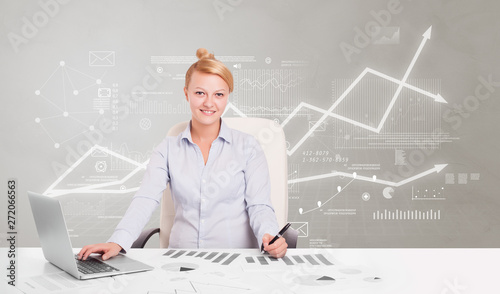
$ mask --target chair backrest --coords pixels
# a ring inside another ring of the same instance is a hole
[[[286,143],[284,133],[280,125],[272,120],[260,118],[224,118],[224,122],[231,128],[253,135],[260,143],[265,154],[268,164],[271,183],[271,200],[275,211],[279,226],[282,227],[286,223],[288,215],[288,182],[287,160]],[[174,219],[175,214],[170,189],[166,188],[161,201],[160,233],[160,247],[164,248],[168,247],[170,234]],[[189,122],[188,121],[174,125],[168,132],[167,136],[176,136],[184,130]]]

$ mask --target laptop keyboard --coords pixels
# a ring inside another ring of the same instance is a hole
[[[111,266],[99,260],[89,256],[86,260],[79,260],[77,256],[76,256],[78,271],[85,274],[91,274],[109,272],[119,271],[118,269]]]

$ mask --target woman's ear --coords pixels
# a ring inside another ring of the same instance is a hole
[[[186,98],[186,102],[187,100],[189,103],[188,94],[187,87],[184,87],[184,93]]]

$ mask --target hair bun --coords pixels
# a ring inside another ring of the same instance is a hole
[[[204,59],[215,59],[214,54],[208,52],[208,50],[204,48],[199,48],[196,53],[196,57],[197,56],[199,60]]]

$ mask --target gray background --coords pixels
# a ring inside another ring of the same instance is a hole
[[[228,65],[235,77],[235,91],[230,99],[236,109],[247,115],[274,119],[282,123],[291,116],[284,128],[289,146],[289,219],[300,232],[299,247],[498,247],[500,243],[499,156],[500,62],[498,57],[500,21],[500,3],[494,0],[472,1],[431,0],[301,1],[6,1],[1,2],[0,77],[2,86],[0,178],[4,184],[12,177],[18,181],[17,224],[19,246],[39,246],[38,240],[27,197],[27,190],[50,193],[61,200],[74,246],[106,241],[126,209],[144,171],[132,172],[143,163],[171,126],[191,117],[183,95],[184,74],[199,47],[205,47]],[[7,199],[1,200],[0,219],[6,221]],[[6,244],[6,223],[0,225],[2,247]],[[107,149],[103,152],[86,153],[95,144]],[[157,210],[148,226],[157,226],[160,217]],[[431,38],[425,42],[422,36],[432,25]],[[360,75],[367,67],[380,74]],[[231,108],[225,116],[238,116],[238,112]],[[321,117],[336,101],[329,117]],[[447,103],[433,101],[439,93]],[[289,116],[303,102],[306,107]],[[407,72],[406,84],[401,83]]]

